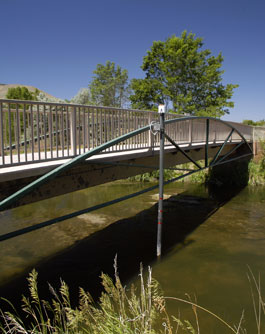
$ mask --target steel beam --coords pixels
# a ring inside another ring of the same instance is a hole
[[[174,146],[189,160],[194,164],[200,169],[201,169],[201,166],[195,161],[185,153],[185,151],[180,148],[165,132],[165,138]]]

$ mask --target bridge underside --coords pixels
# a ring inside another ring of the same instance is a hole
[[[63,173],[58,176],[16,202],[13,207],[19,206],[61,195],[90,187],[144,173],[153,171],[155,167],[159,168],[159,149],[152,150],[148,149],[142,149],[142,150],[122,152],[122,154],[116,153],[101,154],[89,159],[85,162]],[[53,163],[49,165],[45,164],[36,164],[33,169],[26,166],[17,168],[12,168],[0,175],[0,201],[22,188],[44,174],[57,167],[59,162]],[[165,159],[164,164],[166,168],[190,162],[182,153],[172,146],[165,148]],[[182,150],[195,161],[204,160],[205,156],[205,145],[192,146],[182,147]],[[219,149],[221,144],[215,144],[208,145],[208,159],[214,158]],[[247,145],[243,145],[232,154],[230,158],[235,157],[239,154],[242,155],[245,150],[248,151]],[[229,143],[224,147],[220,156],[223,156],[238,144]],[[127,165],[139,165],[130,167]]]

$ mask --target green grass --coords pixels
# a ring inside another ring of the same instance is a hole
[[[154,170],[154,171],[142,174],[141,174],[131,177],[128,178],[129,181],[144,182],[154,182],[158,180],[159,180],[159,170]],[[181,179],[176,182],[185,182],[185,181],[193,183],[203,183],[205,182],[207,178],[208,172],[207,170],[203,170]],[[187,173],[187,171],[176,170],[168,169],[164,169],[164,180],[166,181],[183,175]],[[194,167],[195,166],[191,163],[188,163],[184,164],[175,166],[176,168],[183,169],[193,169]]]
[[[249,164],[249,184],[252,185],[265,185],[265,141],[261,141],[260,143],[261,147],[261,151],[260,155],[258,159],[252,159],[250,163]]]
[[[27,326],[16,313],[1,311],[2,319],[0,327],[1,333],[6,334],[20,333],[27,334],[131,334],[183,334],[209,334],[200,329],[198,311],[207,313],[223,326],[223,333],[248,333],[243,327],[243,313],[237,325],[231,325],[217,315],[194,302],[189,297],[187,300],[174,297],[165,297],[157,281],[152,278],[152,273],[149,267],[147,279],[144,279],[142,268],[140,272],[140,287],[138,292],[133,285],[129,288],[124,287],[119,278],[115,263],[115,280],[113,281],[106,275],[102,274],[101,278],[104,290],[97,304],[93,301],[89,293],[80,288],[79,306],[75,308],[71,306],[68,286],[62,280],[60,289],[58,293],[50,286],[52,301],[40,300],[37,285],[37,273],[34,269],[30,274],[28,279],[30,298],[23,296],[22,301],[22,309],[27,317]],[[257,334],[262,334],[261,329],[264,325],[265,311],[265,305],[261,290],[260,278],[256,279],[250,269],[248,275],[250,283],[257,329]],[[190,320],[180,320],[180,318],[168,315],[166,302],[168,299],[191,305],[194,317]]]
[[[248,175],[246,175],[246,179],[248,176],[248,185],[265,185],[265,141],[262,142],[260,142],[261,147],[261,151],[259,156],[249,162],[248,169]],[[207,183],[211,177],[211,172],[207,169],[203,170],[181,179],[176,182],[204,183]],[[155,170],[155,171],[138,175],[128,178],[129,181],[146,182],[153,182],[159,180],[159,170]],[[164,180],[166,181],[177,177],[183,175],[188,172],[166,169],[164,171]],[[193,169],[194,165],[191,163],[187,163],[185,164],[176,166],[174,167],[180,168],[184,168]],[[237,178],[240,174],[240,166],[236,172]],[[198,162],[203,166],[203,161]],[[229,179],[231,177],[228,175]]]

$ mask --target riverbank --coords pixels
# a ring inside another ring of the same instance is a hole
[[[249,185],[265,185],[265,142],[261,144],[263,149],[260,154],[256,156],[250,161],[249,166]]]
[[[248,165],[248,185],[265,185],[265,144],[262,144],[263,149],[260,154],[251,159]],[[206,169],[183,178],[176,182],[201,183],[208,183],[210,179],[210,169]],[[186,164],[175,166],[175,168],[179,168],[180,170],[166,169],[165,168],[164,175],[164,180],[166,181],[186,174],[187,172],[181,170],[182,169],[194,169],[194,165],[191,163],[186,163]],[[155,170],[154,172],[141,174],[133,177],[128,178],[129,181],[138,182],[156,182],[159,178],[159,171]],[[203,165],[204,161],[200,163]]]

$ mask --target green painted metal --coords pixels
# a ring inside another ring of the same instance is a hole
[[[224,124],[228,127],[232,129],[234,129],[245,143],[246,143],[252,153],[252,149],[240,131],[230,124],[225,121],[211,117],[202,116],[198,117],[194,116],[188,116],[186,117],[179,118],[175,119],[171,119],[164,122],[167,124],[170,124],[175,122],[186,121],[184,120],[201,119],[207,119],[215,121],[217,121]]]
[[[219,163],[226,159],[229,155],[230,155],[244,143],[242,142],[241,142],[226,154],[219,159],[218,162]]]
[[[110,166],[115,166],[120,167],[118,166],[125,167],[139,168],[154,169],[156,170],[160,168],[157,166],[151,166],[139,164],[124,163],[118,162],[109,162],[91,161],[87,161],[84,163],[89,164],[94,164]],[[177,168],[167,167],[166,169],[171,170],[186,171],[190,171],[193,169],[183,168]]]
[[[225,146],[232,135],[234,131],[234,129],[232,129],[226,139],[222,145],[219,149],[211,163],[210,166],[214,164],[218,158],[222,151],[224,147]]]
[[[177,145],[166,133],[165,136],[170,143],[174,146],[189,160],[200,169],[201,169],[201,166],[194,160],[185,153],[185,151],[180,148],[179,145]]]
[[[11,206],[14,202],[22,198],[40,186],[47,182],[51,180],[63,172],[68,170],[89,158],[101,152],[110,147],[135,136],[150,130],[150,125],[141,128],[133,131],[129,133],[118,137],[93,149],[74,158],[44,175],[0,202],[0,211],[4,210]],[[217,121],[217,119],[209,117],[198,117],[190,116],[186,117],[171,119],[165,121],[165,125],[193,119],[207,119]],[[173,140],[166,135],[167,139],[183,154],[190,160],[200,169],[202,169],[200,165],[192,160]],[[251,148],[241,133],[231,125],[222,120],[218,120],[218,121],[235,130],[242,139],[248,146],[252,153]]]

